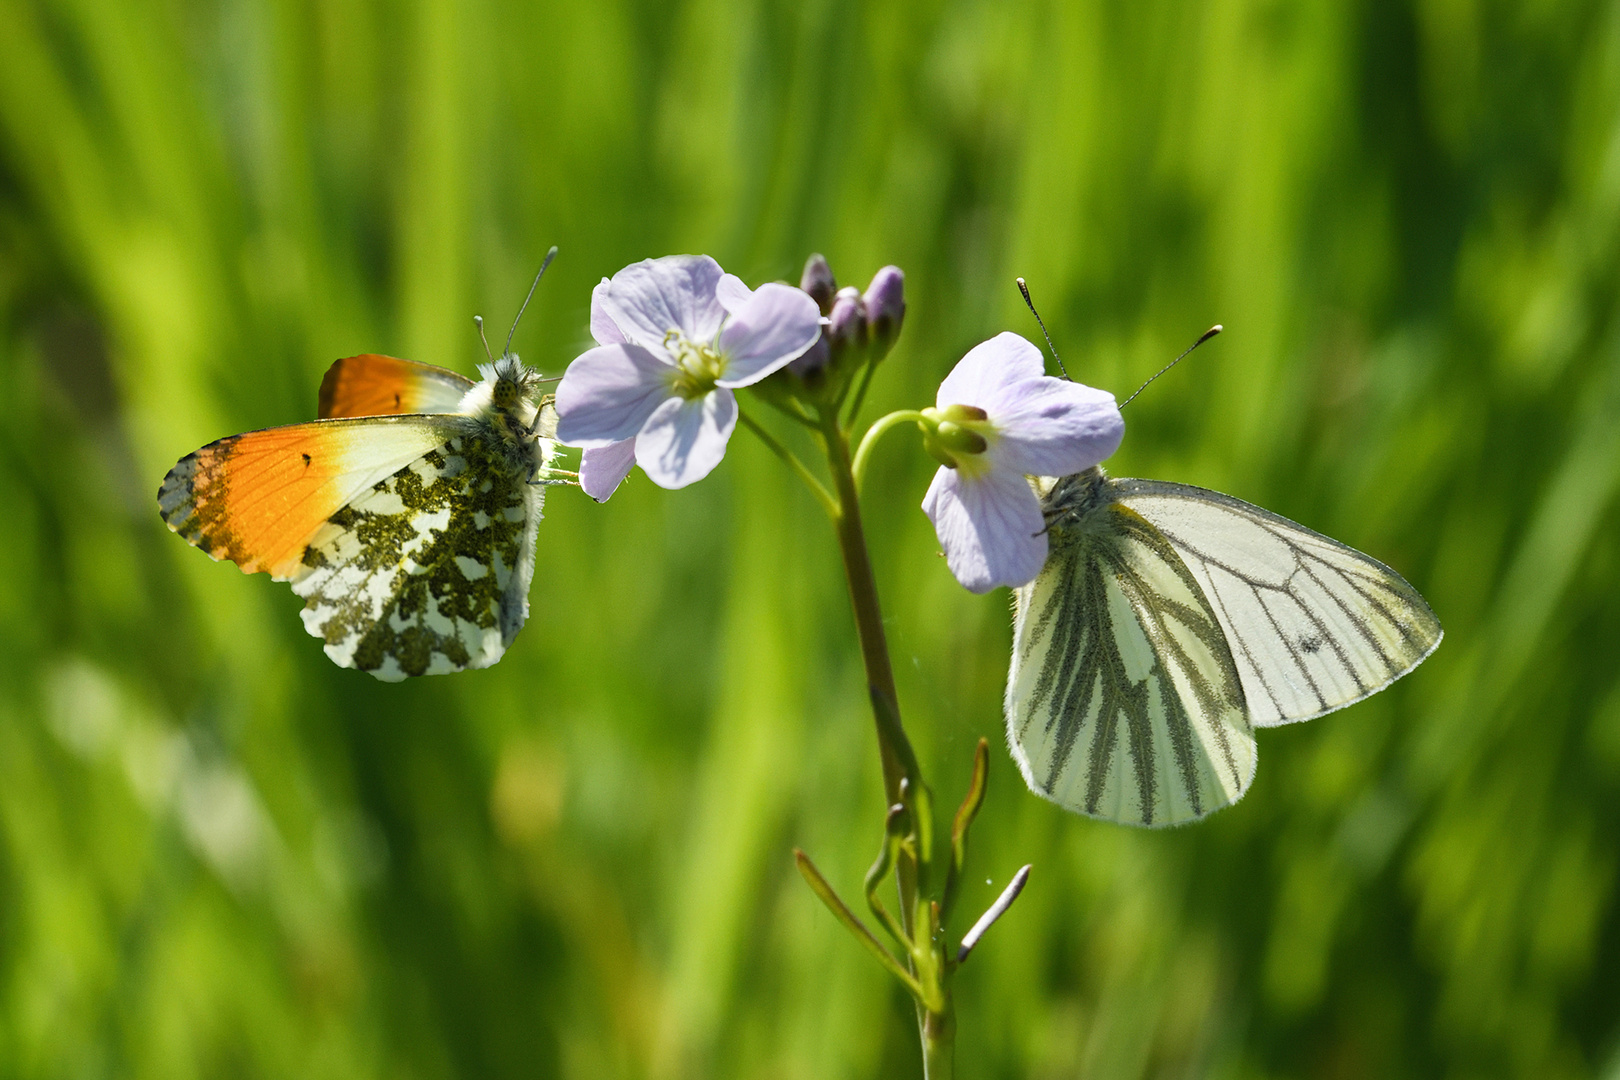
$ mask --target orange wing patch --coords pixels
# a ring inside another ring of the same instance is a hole
[[[442,413],[456,411],[462,396],[476,383],[448,369],[377,354],[364,354],[335,361],[325,374],[319,392],[319,415],[322,419],[422,413]]]
[[[448,420],[433,422],[423,417],[379,418],[330,420],[256,431],[216,441],[183,458],[167,474],[158,493],[161,514],[170,528],[217,560],[228,559],[248,573],[267,571],[277,580],[291,580],[309,572],[303,561],[307,545],[332,515],[369,488],[455,435]]]

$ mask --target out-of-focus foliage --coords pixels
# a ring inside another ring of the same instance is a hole
[[[1126,393],[1213,321],[1229,332],[1133,404],[1115,472],[1201,483],[1253,500],[1374,553],[1424,589],[1449,631],[1437,656],[1386,694],[1328,719],[1262,734],[1259,779],[1243,803],[1194,828],[1150,834],[1079,820],[1033,798],[999,751],[975,841],[968,916],[1029,860],[1032,885],[958,980],[964,1077],[1620,1076],[1620,509],[1620,4],[1230,0],[1125,4],[972,0],[784,3],[0,0],[0,946],[0,1074],[17,1077],[895,1077],[917,1072],[909,1006],[801,885],[788,852],[801,843],[851,895],[880,835],[880,783],[840,573],[820,510],[743,434],[711,481],[675,494],[636,478],[605,507],[556,489],[542,533],[530,624],[497,669],[391,686],[331,665],[302,630],[289,589],[211,562],[162,529],[152,496],[172,461],[219,435],[312,417],[319,374],[337,356],[377,350],[472,371],[474,311],[504,327],[547,245],[563,249],[516,338],[524,357],[557,372],[585,341],[589,286],[630,260],[702,250],[751,281],[789,278],[813,249],[854,285],[888,261],[907,269],[910,316],[867,410],[920,405],[967,346],[1005,328],[1035,332],[1010,282],[1025,275],[1075,376]],[[896,439],[868,477],[869,521],[909,723],[943,805],[959,795],[977,737],[996,742],[1009,630],[1004,597],[972,598],[952,583],[917,505],[934,463]]]

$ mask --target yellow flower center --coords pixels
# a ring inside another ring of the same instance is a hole
[[[672,389],[675,394],[687,400],[700,398],[712,392],[718,379],[725,374],[725,357],[711,345],[692,343],[678,328],[666,332],[663,344],[665,349],[675,359],[675,374],[672,381]]]

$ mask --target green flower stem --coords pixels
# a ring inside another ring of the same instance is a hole
[[[790,398],[783,399],[773,395],[762,393],[756,395],[766,403],[794,421],[814,431],[820,431],[819,425],[813,417],[809,416],[796,399]]]
[[[944,1010],[938,1013],[925,1013],[922,1023],[922,1042],[925,1080],[952,1080],[954,1073],[954,1051],[955,1019],[953,1007],[948,997]]]
[[[888,806],[901,803],[913,808],[923,789],[920,769],[901,722],[898,701],[875,582],[865,538],[846,432],[840,429],[835,415],[823,416],[822,430],[838,504],[834,519],[849,590],[876,723]],[[909,928],[916,895],[915,860],[904,856],[899,861],[903,916]],[[913,813],[914,828],[921,834],[932,825],[921,813]],[[902,789],[902,780],[909,781],[909,790]]]
[[[739,420],[785,463],[806,485],[816,497],[830,517],[836,521],[840,513],[839,502],[794,454],[759,424],[739,409]]]
[[[821,428],[839,506],[835,522],[874,713],[888,806],[904,805],[911,823],[911,842],[896,845],[893,861],[901,908],[901,936],[911,942],[910,958],[912,973],[907,983],[916,1001],[926,1077],[930,1080],[947,1080],[952,1076],[955,1023],[953,1006],[945,980],[949,973],[949,960],[944,956],[938,906],[922,898],[932,857],[932,801],[902,722],[873,571],[862,525],[855,468],[850,455],[848,435],[840,425],[836,406],[822,411]],[[921,415],[892,414],[872,426],[863,441],[861,450],[868,451],[880,424],[893,425]]]
[[[860,375],[860,382],[852,400],[847,415],[846,426],[852,426],[860,411],[876,370],[877,363],[869,361]],[[844,397],[849,392],[846,385],[845,395],[840,395],[836,408],[842,408]]]
[[[925,419],[922,413],[916,410],[900,410],[885,415],[872,423],[864,435],[855,454],[851,468],[855,487],[857,492],[862,485],[867,464],[873,449],[880,438],[894,427],[907,422],[921,422]]]

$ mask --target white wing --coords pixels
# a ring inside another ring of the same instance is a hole
[[[1210,601],[1232,650],[1253,725],[1272,726],[1309,719],[1354,703],[1389,685],[1430,655],[1442,637],[1441,626],[1422,596],[1395,571],[1358,551],[1265,510],[1223,494],[1191,486],[1146,480],[1115,480],[1110,486],[1115,498],[1147,519],[1172,543]]]
[[[1255,774],[1255,745],[1246,714],[1242,685],[1215,614],[1169,541],[1139,515],[1112,503],[1069,525],[1053,524],[1051,556],[1037,580],[1015,592],[1015,637],[1006,700],[1009,743],[1031,789],[1075,812],[1130,824],[1160,826],[1191,821],[1241,798]]]

